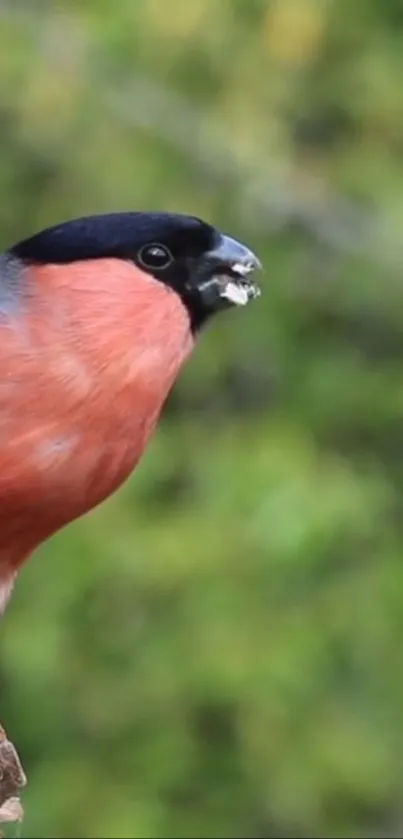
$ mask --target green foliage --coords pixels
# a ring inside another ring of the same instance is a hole
[[[247,241],[265,261],[264,296],[246,312],[228,313],[209,328],[168,402],[161,425],[134,478],[113,499],[54,538],[23,571],[1,629],[1,717],[21,753],[29,779],[23,836],[144,837],[399,836],[402,818],[403,622],[403,294],[401,281],[403,16],[401,2],[300,0],[134,0],[86,0],[82,2],[16,2],[0,5],[1,241],[3,247],[46,224],[85,213],[134,208],[173,209],[197,213]]]

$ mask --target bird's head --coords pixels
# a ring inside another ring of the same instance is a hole
[[[261,292],[252,278],[254,270],[261,268],[259,260],[249,248],[198,218],[186,215],[169,213],[124,212],[76,219],[48,229],[16,245],[9,253],[27,265],[67,265],[80,261],[91,261],[112,258],[122,260],[135,268],[137,278],[142,273],[149,275],[177,293],[188,311],[193,332],[197,332],[214,313],[233,306],[243,306],[258,296]]]

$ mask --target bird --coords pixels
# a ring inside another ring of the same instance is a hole
[[[165,401],[205,327],[216,313],[247,304],[261,294],[253,274],[263,266],[251,248],[198,217],[180,213],[127,211],[74,218],[37,232],[0,254],[0,615],[5,610],[21,567],[49,537],[106,500],[128,479],[142,456],[157,425]]]

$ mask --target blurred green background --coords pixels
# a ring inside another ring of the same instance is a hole
[[[264,296],[246,311],[227,313],[210,326],[169,400],[157,433],[135,476],[112,500],[50,541],[23,572],[1,627],[0,716],[19,749],[29,778],[23,837],[334,837],[399,837],[403,835],[403,112],[403,3],[399,0],[66,0],[0,1],[0,224],[2,248],[46,225],[81,214],[124,209],[166,209],[198,214],[250,244],[265,263]]]

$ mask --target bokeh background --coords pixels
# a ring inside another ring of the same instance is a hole
[[[399,837],[403,835],[403,16],[402,0],[44,0],[1,0],[0,5],[0,239],[3,247],[46,225],[81,214],[123,209],[173,209],[200,215],[251,244],[265,263],[263,298],[245,311],[227,313],[209,328],[168,401],[160,428],[134,478],[109,502],[53,539],[24,570],[0,631],[0,717],[19,748],[29,777],[23,837],[309,837]]]

